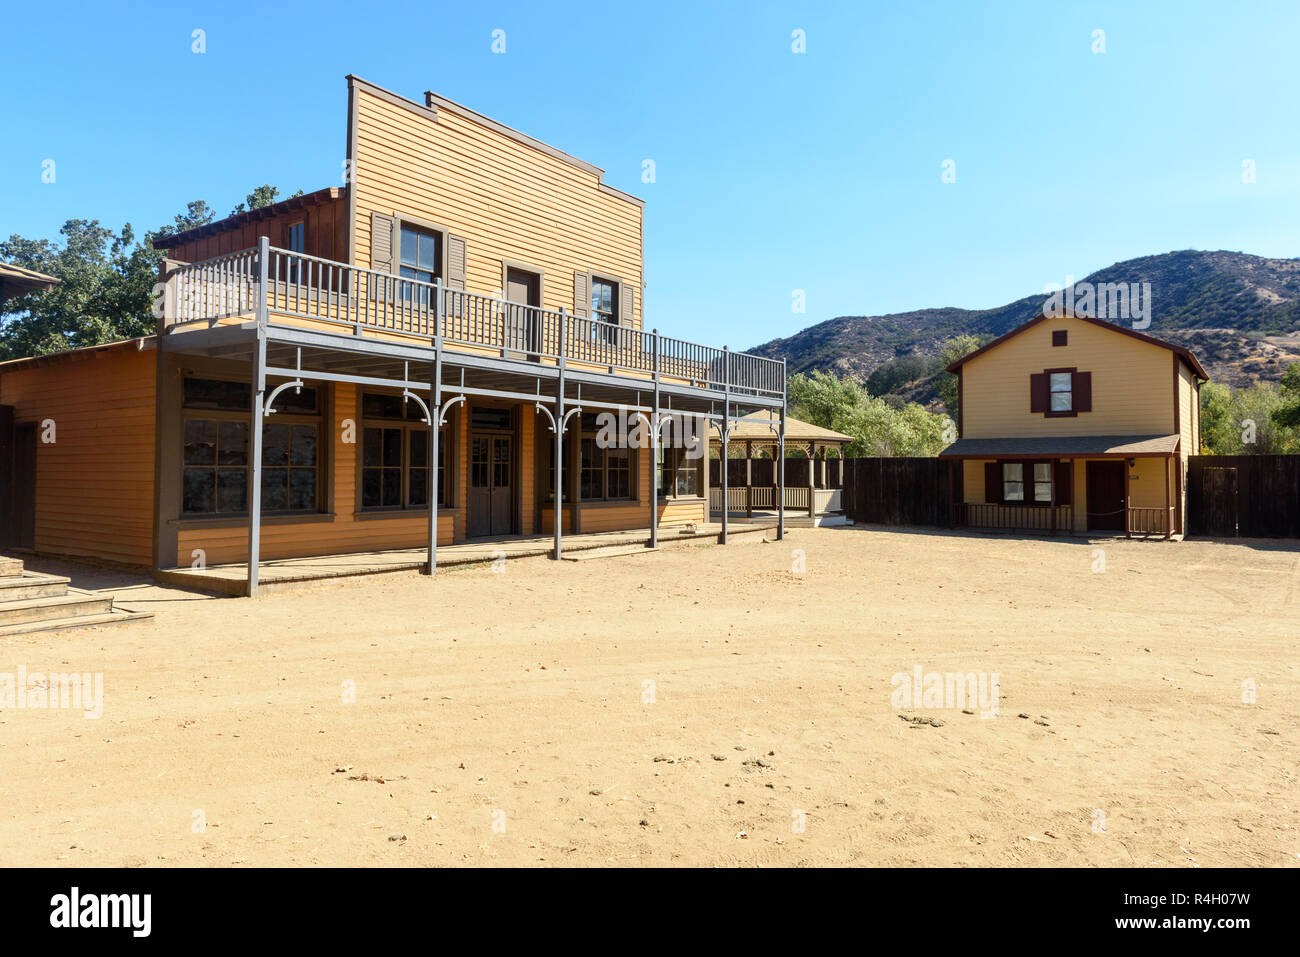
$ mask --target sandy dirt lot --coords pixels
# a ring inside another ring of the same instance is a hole
[[[1014,539],[868,529],[796,529],[785,541],[699,546],[573,564],[520,558],[496,574],[486,567],[330,583],[252,599],[204,599],[166,589],[140,592],[134,604],[158,612],[149,624],[0,640],[0,670],[103,672],[105,709],[98,721],[69,710],[0,711],[0,863],[7,865],[1025,865],[1294,866],[1300,863],[1300,550],[1292,545]],[[896,707],[894,674],[922,671],[999,675],[999,713],[990,719],[952,707]],[[1096,548],[1105,549],[1105,572],[1094,571]]]

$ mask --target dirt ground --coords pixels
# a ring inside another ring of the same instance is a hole
[[[1021,865],[1296,866],[1300,861],[1300,550],[1293,544],[1052,540],[863,529],[793,529],[785,541],[707,545],[575,563],[532,558],[441,573],[346,580],[250,599],[209,599],[158,587],[123,594],[123,603],[157,612],[152,623],[0,640],[0,672],[103,672],[104,712],[96,721],[70,710],[0,710],[0,865]],[[996,718],[950,706],[896,707],[894,674],[922,672],[998,674]]]

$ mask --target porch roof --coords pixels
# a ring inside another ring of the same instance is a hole
[[[1017,437],[960,439],[939,453],[941,458],[1061,457],[1127,457],[1172,455],[1178,451],[1179,434],[1163,435],[1056,436],[1048,437]]]
[[[743,416],[736,421],[730,434],[730,441],[735,442],[751,441],[757,444],[765,442],[773,445],[777,440],[776,426],[779,418],[774,412],[760,411]],[[785,425],[786,442],[815,441],[820,444],[843,446],[855,440],[852,436],[799,420],[787,415]],[[718,440],[714,437],[713,442],[718,445]]]

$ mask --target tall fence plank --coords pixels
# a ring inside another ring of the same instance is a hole
[[[1189,535],[1220,537],[1300,538],[1300,455],[1242,455],[1238,456],[1189,456],[1187,484],[1187,527]]]

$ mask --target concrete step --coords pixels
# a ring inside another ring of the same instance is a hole
[[[61,596],[67,594],[70,578],[28,572],[19,576],[0,577],[0,607],[9,602],[36,598]]]
[[[147,620],[153,617],[151,612],[131,612],[124,610],[115,610],[107,613],[80,615],[63,618],[53,618],[14,624],[0,625],[0,637],[67,630],[77,628],[100,626]]]
[[[24,566],[22,560],[5,556],[0,556],[0,577],[18,577],[24,575]]]
[[[109,614],[113,609],[113,597],[73,591],[61,596],[24,599],[0,604],[0,627],[10,626],[42,621]]]

